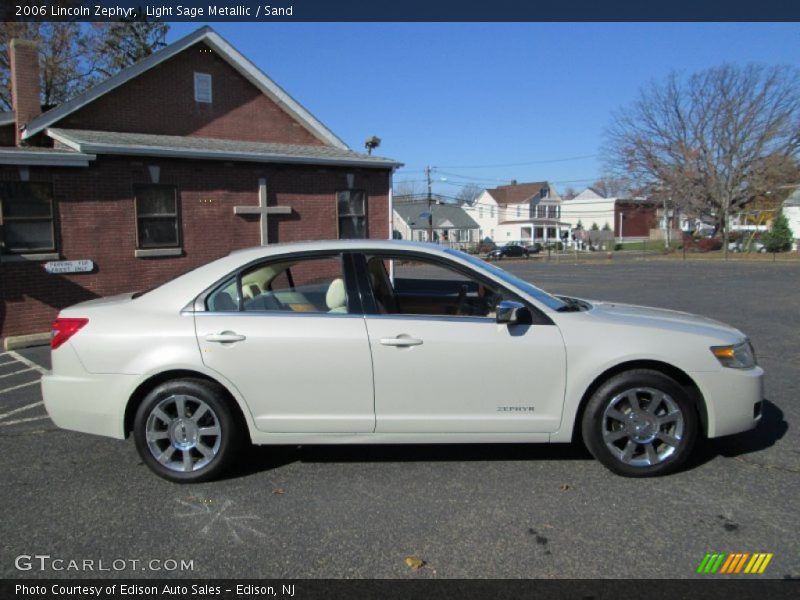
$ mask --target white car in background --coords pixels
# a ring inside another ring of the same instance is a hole
[[[594,456],[618,475],[651,476],[675,471],[689,457],[698,435],[717,437],[752,429],[761,417],[763,372],[744,333],[716,321],[680,312],[554,296],[480,259],[434,245],[392,241],[354,240],[275,245],[238,251],[181,276],[151,291],[93,300],[63,310],[53,326],[52,371],[42,379],[44,401],[50,416],[59,427],[122,439],[131,434],[144,461],[156,474],[174,481],[202,481],[221,475],[247,444],[300,444],[569,442],[580,436]]]

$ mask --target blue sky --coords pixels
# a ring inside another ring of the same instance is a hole
[[[282,24],[216,23],[211,25],[354,149],[363,150],[364,139],[375,134],[384,140],[376,153],[405,162],[394,181],[422,180],[425,165],[437,166],[435,188],[435,192],[454,196],[465,182],[473,180],[484,188],[515,179],[522,181],[550,180],[560,191],[569,186],[581,190],[603,172],[601,145],[612,111],[633,101],[640,87],[662,79],[673,70],[689,73],[726,62],[800,65],[800,24],[691,24],[410,23],[294,23]],[[197,28],[196,23],[172,23],[169,42]]]

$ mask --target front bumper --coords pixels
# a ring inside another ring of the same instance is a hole
[[[752,369],[738,369],[722,368],[718,371],[710,372],[696,372],[690,374],[698,386],[705,401],[707,417],[707,437],[714,438],[752,430],[761,418],[761,403],[763,399],[763,381],[764,371],[759,366]]]

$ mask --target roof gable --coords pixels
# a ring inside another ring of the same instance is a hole
[[[115,75],[61,105],[42,114],[28,123],[22,137],[26,140],[80,110],[80,109],[142,75],[197,44],[205,44],[236,71],[279,107],[321,143],[343,149],[347,149],[347,145],[249,60],[240,53],[210,27],[204,27],[171,44],[136,64],[121,71]]]
[[[393,205],[393,211],[413,229],[428,229],[428,218],[424,215],[430,210],[432,217],[432,224],[434,228],[445,228],[472,229],[479,228],[478,223],[474,221],[462,207],[451,204],[431,204],[430,209],[426,201]]]
[[[606,196],[601,194],[591,187],[588,187],[583,191],[570,200],[579,200],[602,199],[607,199]]]
[[[547,182],[532,182],[530,183],[515,184],[503,186],[498,186],[497,188],[486,190],[494,199],[499,204],[521,204],[528,203],[532,197],[540,193],[542,189],[549,187]]]

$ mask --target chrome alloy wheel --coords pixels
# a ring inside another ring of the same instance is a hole
[[[624,463],[636,467],[652,466],[662,463],[674,454],[684,434],[685,426],[684,416],[678,404],[668,394],[653,388],[633,388],[615,395],[608,403],[603,413],[602,426],[603,441],[611,453]]]
[[[207,403],[191,395],[170,395],[157,404],[148,415],[145,431],[147,445],[153,457],[161,464],[172,471],[187,472],[197,471],[208,465],[218,453],[222,438],[220,422],[215,412]]]

